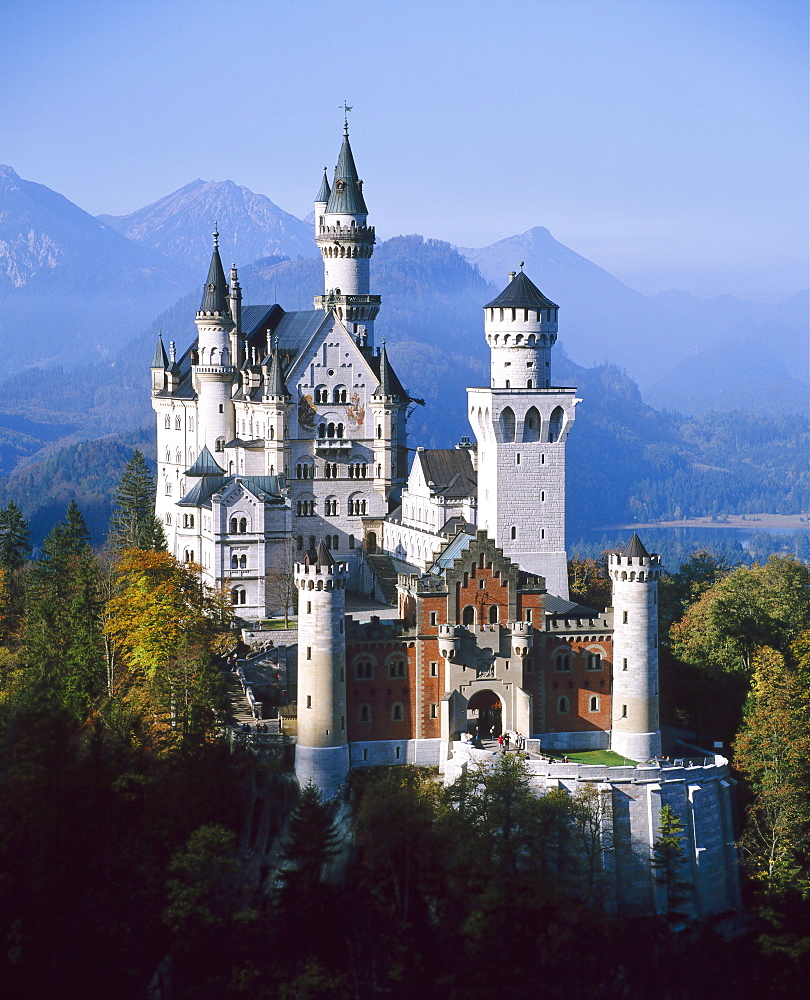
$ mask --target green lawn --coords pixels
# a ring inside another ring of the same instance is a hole
[[[572,751],[567,754],[570,762],[574,762],[595,765],[618,766],[635,766],[637,762],[609,750],[594,750],[590,751]],[[557,758],[562,755],[556,754]]]
[[[297,629],[297,621],[289,620],[289,624],[285,624],[284,618],[277,620],[269,620],[262,622],[262,628],[268,630],[274,630]]]

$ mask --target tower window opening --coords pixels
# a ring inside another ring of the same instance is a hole
[[[627,611],[623,611],[622,616],[622,623],[627,625],[628,621],[628,613]]]
[[[312,652],[311,647],[307,647],[306,650],[306,658],[307,660],[311,660],[312,656]]]
[[[430,677],[438,677],[438,667],[439,665],[437,661],[430,661]]]
[[[312,699],[311,695],[307,695],[306,698],[306,705],[307,709],[311,709],[312,705]]]
[[[591,696],[590,700],[589,709],[590,712],[599,712],[599,700],[598,696]]]
[[[430,703],[430,718],[435,719],[438,717],[438,703]]]
[[[587,656],[586,669],[590,671],[598,671],[602,669],[601,656],[599,653],[589,653]]]
[[[554,668],[555,672],[571,672],[571,656],[569,652],[565,652],[563,653],[559,653],[555,656],[554,663]]]
[[[371,722],[371,710],[369,704],[364,704],[359,707],[358,718],[360,722]],[[364,759],[367,759],[367,751],[364,751]]]
[[[224,413],[224,404],[220,403],[218,408],[218,412],[220,413]]]
[[[510,536],[512,540],[516,540],[516,530],[517,532],[516,526],[512,526],[510,530]]]
[[[403,706],[401,703],[394,703],[391,712],[391,717],[392,721],[402,721],[404,717]],[[399,748],[397,748],[397,757],[399,757]]]
[[[622,705],[622,710],[621,717],[623,718],[627,718],[627,705]]]
[[[565,714],[569,712],[569,699],[565,696],[559,696],[557,703],[557,710],[558,714]]]
[[[363,760],[364,762],[368,760],[368,748],[363,748]]]
[[[623,672],[628,670],[628,659],[623,657],[622,668]]]

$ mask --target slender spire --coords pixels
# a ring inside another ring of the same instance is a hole
[[[323,177],[321,183],[318,193],[315,199],[315,203],[326,203],[329,201],[331,190],[328,180],[326,167],[324,167]]]
[[[214,234],[214,243],[211,261],[199,313],[226,313],[228,309],[227,301],[228,289],[219,252],[219,235],[215,223]]]
[[[383,338],[379,359],[379,385],[374,395],[388,396],[393,395],[393,382],[390,365],[387,357],[386,342]]]
[[[348,121],[344,125],[344,136],[334,176],[334,182],[327,205],[326,213],[342,213],[350,215],[368,215],[362,191],[362,183],[359,179],[348,136]]]
[[[281,362],[277,348],[272,351],[271,360],[271,364],[266,383],[266,394],[270,396],[276,396],[281,397],[289,395],[284,380]]]
[[[622,553],[623,557],[642,558],[649,558],[649,554],[640,539],[637,533],[633,531],[633,534]]]
[[[162,340],[162,333],[159,333],[155,351],[151,365],[151,368],[157,369],[160,368],[165,370],[168,366],[168,360]]]

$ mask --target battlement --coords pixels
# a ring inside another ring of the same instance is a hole
[[[346,589],[349,573],[348,563],[318,563],[296,562],[294,570],[296,585],[302,590]]]
[[[375,242],[375,227],[366,225],[355,225],[345,226],[337,224],[332,226],[321,224],[318,228],[316,239],[337,239],[361,242]]]

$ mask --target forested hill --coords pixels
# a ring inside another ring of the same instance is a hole
[[[740,413],[711,413],[692,418],[653,409],[643,401],[634,380],[610,363],[587,369],[570,361],[559,343],[554,352],[553,377],[557,384],[577,386],[582,399],[569,443],[569,533],[574,534],[609,523],[725,513],[796,512],[807,509],[807,420],[801,416],[762,417]],[[133,441],[147,454],[153,452],[153,415],[150,407],[148,368],[159,329],[182,350],[194,339],[198,293],[192,293],[165,312],[146,331],[109,362],[70,371],[32,369],[0,383],[0,500],[15,499],[32,522],[38,539],[61,517],[71,492],[81,507],[86,500],[94,538],[103,536],[109,504],[103,502],[119,479]],[[376,331],[378,342],[385,336],[393,363],[404,385],[427,404],[414,410],[410,424],[410,446],[449,447],[471,431],[466,417],[466,386],[487,384],[489,355],[483,335],[483,305],[496,291],[450,244],[408,235],[381,243],[374,257],[374,284],[384,299]],[[292,309],[311,308],[312,296],[319,291],[323,273],[319,261],[270,257],[241,272],[246,304],[280,301]],[[111,441],[78,443],[114,433]],[[135,428],[150,428],[133,439]]]

